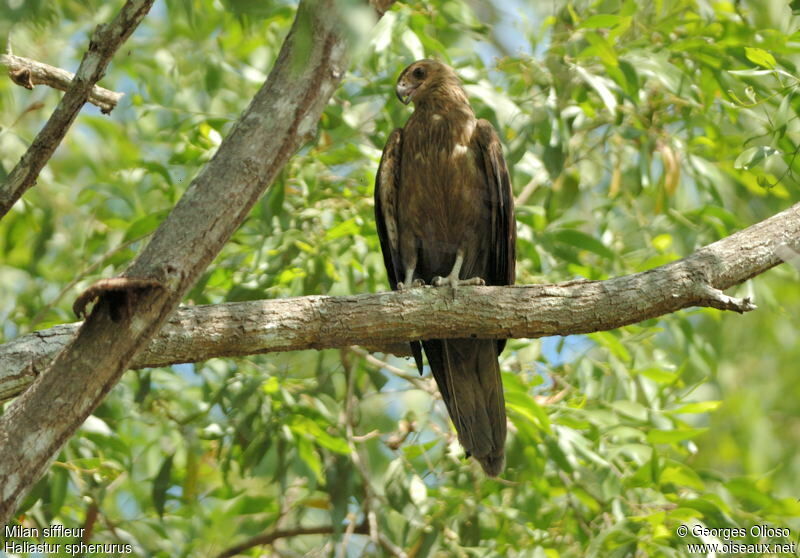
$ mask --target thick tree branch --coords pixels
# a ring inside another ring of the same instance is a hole
[[[755,308],[749,301],[727,297],[721,291],[761,273],[800,252],[800,203],[781,213],[701,249],[686,258],[649,271],[603,281],[572,281],[560,284],[507,287],[465,287],[458,290],[425,288],[407,291],[336,297],[316,296],[179,308],[157,335],[130,363],[132,369],[206,360],[213,357],[240,356],[279,351],[341,347],[355,344],[384,347],[415,339],[459,337],[533,338],[550,335],[569,335],[615,328],[693,306],[704,306],[741,312]],[[24,391],[74,335],[80,324],[67,324],[30,334],[0,346],[0,402]]]
[[[36,85],[41,84],[67,92],[74,76],[71,72],[30,59],[9,54],[1,54],[0,59],[0,65],[7,66],[10,79],[16,84],[31,90]],[[108,114],[114,109],[124,94],[116,92],[94,85],[91,89],[87,100],[101,109],[103,113]]]
[[[348,45],[342,31],[347,27],[333,0],[301,0],[294,22],[267,80],[205,168],[197,176],[165,222],[158,229],[149,244],[124,275],[129,278],[155,280],[162,286],[103,296],[76,335],[48,369],[0,416],[0,446],[4,449],[0,463],[0,523],[6,523],[22,497],[44,471],[52,457],[118,381],[136,353],[157,333],[190,287],[245,218],[255,202],[299,146],[313,136],[319,117],[346,70]]]
[[[98,26],[91,37],[89,47],[68,89],[48,121],[39,133],[8,177],[5,183],[0,186],[0,219],[6,214],[23,193],[35,184],[39,174],[65,136],[81,108],[90,97],[96,82],[102,78],[113,55],[133,32],[148,12],[155,0],[128,0],[119,13],[111,23]],[[23,81],[24,75],[18,75],[18,80]]]

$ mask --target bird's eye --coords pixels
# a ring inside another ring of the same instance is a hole
[[[413,76],[418,79],[423,79],[425,76],[425,70],[421,67],[416,67],[413,72]]]

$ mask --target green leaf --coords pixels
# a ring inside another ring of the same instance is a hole
[[[694,402],[683,405],[678,408],[667,411],[666,412],[670,414],[701,414],[716,411],[724,403],[721,401],[701,401],[699,402]]]
[[[299,457],[315,476],[317,482],[322,483],[324,479],[322,462],[312,444],[304,438],[297,437],[296,440],[296,446]]]
[[[773,55],[763,49],[750,47],[745,47],[745,56],[751,61],[763,67],[771,69],[776,67],[777,63]]]
[[[605,331],[589,334],[589,337],[594,340],[600,345],[605,347],[619,359],[625,362],[629,362],[632,359],[630,353],[624,345],[614,333]]]
[[[404,445],[402,448],[403,453],[407,459],[412,460],[424,454],[429,450],[440,443],[439,440],[430,440],[432,441],[422,444]]]
[[[508,391],[505,395],[506,405],[509,410],[514,412],[525,418],[533,424],[539,429],[547,433],[551,432],[550,420],[545,411],[533,398],[526,394],[516,391]]]
[[[350,237],[360,232],[360,228],[354,219],[349,219],[346,221],[342,222],[328,230],[325,236],[328,240],[332,240],[343,237]]]
[[[641,422],[646,422],[648,418],[648,409],[639,403],[634,401],[620,400],[611,403],[611,407],[619,413],[620,413]]]
[[[772,118],[772,126],[782,137],[785,132],[787,124],[796,117],[792,109],[791,102],[793,95],[791,94],[787,94],[782,99],[777,110]]]
[[[618,66],[617,55],[613,48],[606,39],[596,32],[591,31],[586,33],[586,38],[591,46],[581,53],[580,57],[585,58],[589,56],[596,56],[601,60],[604,65],[611,66]]]
[[[153,482],[152,491],[152,500],[159,517],[163,518],[167,496],[167,492],[171,485],[171,478],[174,454],[164,459],[158,472]]]
[[[68,492],[69,472],[65,469],[57,468],[52,471],[50,478],[49,508],[48,511],[52,516],[58,516],[61,509],[67,497]]]
[[[586,250],[608,259],[614,259],[614,253],[600,241],[594,237],[580,231],[568,229],[555,232],[552,237],[558,241],[571,245],[579,249]]]
[[[675,444],[698,436],[708,431],[708,428],[685,428],[687,429],[675,430],[652,430],[648,432],[647,437],[648,441],[655,444]]]
[[[658,481],[662,484],[674,484],[680,486],[692,488],[696,490],[702,490],[704,487],[704,483],[698,474],[690,468],[681,464],[675,464],[663,468]]]
[[[592,29],[601,28],[607,28],[612,27],[620,23],[624,19],[622,16],[611,14],[595,14],[582,21],[579,26],[579,28],[588,28]]]
[[[126,232],[124,239],[126,241],[135,239],[151,233],[156,229],[169,213],[169,211],[165,210],[151,213],[139,219],[132,224],[131,225]]]
[[[770,146],[755,146],[747,149],[738,155],[734,163],[734,168],[748,170],[762,162],[769,156],[780,153],[778,150]]]
[[[678,375],[672,372],[656,367],[650,367],[641,370],[637,370],[636,373],[641,375],[654,381],[661,384],[672,384],[678,377]]]
[[[403,44],[410,52],[415,59],[419,59],[424,58],[425,54],[423,45],[416,33],[409,29],[405,29],[401,34],[400,39]]]
[[[418,506],[425,502],[427,498],[427,487],[421,478],[417,475],[413,475],[409,485],[409,492],[411,500]]]
[[[308,418],[302,418],[298,417],[292,425],[292,430],[297,433],[315,441],[319,445],[337,453],[346,454],[350,454],[350,449],[346,441],[341,438],[332,436],[321,427],[315,420]]]
[[[604,79],[590,73],[580,66],[575,66],[576,71],[581,78],[596,91],[607,108],[612,114],[616,113],[617,100]]]

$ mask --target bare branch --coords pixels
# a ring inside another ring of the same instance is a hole
[[[1,54],[0,63],[8,68],[9,76],[13,82],[28,89],[32,89],[36,85],[42,84],[63,91],[67,91],[74,77],[71,72],[30,59],[9,54]],[[94,85],[91,90],[87,100],[101,109],[103,113],[108,114],[114,109],[119,101],[125,94],[116,92]]]
[[[0,219],[6,214],[23,193],[35,184],[39,174],[65,136],[81,108],[90,97],[96,82],[102,78],[111,59],[120,46],[127,40],[148,12],[155,0],[128,0],[113,21],[109,24],[99,25],[93,33],[86,53],[71,84],[48,121],[36,137],[19,162],[9,175],[5,183],[0,186]],[[26,82],[32,86],[33,80],[30,74]],[[17,79],[24,80],[24,75],[18,75]]]
[[[463,287],[456,291],[429,287],[406,291],[336,297],[316,296],[178,308],[158,334],[131,362],[130,368],[162,366],[178,363],[203,361],[213,357],[240,356],[280,351],[342,347],[356,344],[390,353],[410,340],[453,337],[524,338],[585,333],[619,327],[697,305],[741,312],[752,310],[755,306],[748,300],[738,300],[720,292],[761,273],[800,252],[800,203],[781,213],[701,249],[686,258],[649,271],[603,281],[571,281],[559,284],[506,287]],[[33,333],[0,346],[0,402],[23,392],[72,338],[81,324],[68,324]]]

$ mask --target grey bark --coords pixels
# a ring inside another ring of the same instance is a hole
[[[28,89],[40,84],[64,91],[68,90],[75,75],[65,70],[30,59],[10,54],[1,54],[0,59],[0,64],[6,66],[12,81]],[[87,101],[97,106],[103,113],[108,114],[114,109],[124,94],[95,85],[90,90]]]
[[[800,203],[781,213],[701,249],[686,258],[649,271],[603,281],[572,281],[560,284],[507,287],[420,288],[407,291],[334,297],[315,296],[179,308],[150,342],[129,364],[132,369],[206,360],[215,357],[233,357],[280,351],[333,348],[358,344],[393,353],[408,340],[472,336],[484,338],[533,338],[551,335],[569,335],[616,328],[693,306],[705,306],[742,312],[754,309],[751,302],[728,297],[721,292],[800,254]],[[0,347],[0,402],[25,390],[75,334],[81,324],[66,324],[23,336]]]

